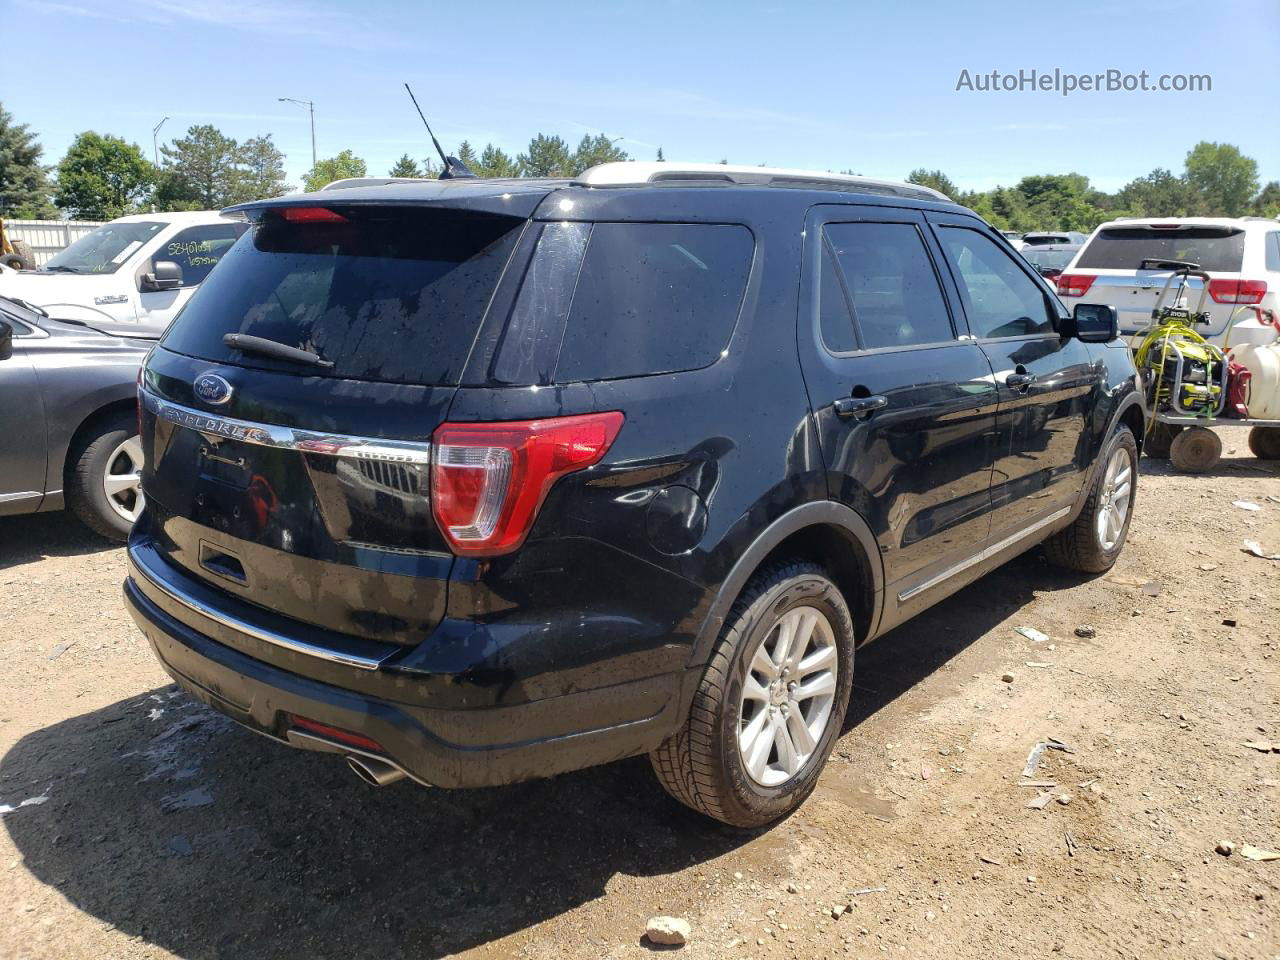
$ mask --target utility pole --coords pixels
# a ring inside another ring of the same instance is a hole
[[[314,101],[285,97],[278,97],[278,102],[289,102],[308,107],[310,117],[312,158],[313,161],[312,168],[314,170],[317,164],[314,115]]]
[[[153,158],[155,166],[159,168],[158,149],[158,133],[163,125],[170,117],[166,115],[153,129]]]

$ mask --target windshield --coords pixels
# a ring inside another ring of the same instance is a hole
[[[1075,254],[1076,250],[1061,250],[1027,249],[1022,251],[1025,258],[1039,269],[1063,270]]]
[[[1245,235],[1243,230],[1225,227],[1202,226],[1173,228],[1129,227],[1102,230],[1092,239],[1082,253],[1078,268],[1109,268],[1127,270],[1139,270],[1144,259],[1173,260],[1198,264],[1204,271],[1237,272],[1242,268]]]
[[[50,259],[44,266],[44,271],[80,274],[113,274],[135,251],[166,226],[159,222],[142,221],[138,222],[118,222],[107,224],[82,237]]]
[[[307,375],[430,385],[456,384],[524,219],[443,209],[363,207],[332,212],[324,209],[322,220],[293,222],[272,211],[227,253],[167,332],[162,345],[175,352],[219,362],[298,373],[300,368],[261,354],[237,351],[222,341],[227,333],[251,335],[318,354],[333,366],[302,368]]]

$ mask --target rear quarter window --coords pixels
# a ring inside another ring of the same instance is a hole
[[[532,297],[553,308],[559,298],[547,299],[539,261],[553,257],[559,281],[574,290],[559,318],[544,314],[537,339],[560,343],[553,376],[555,382],[613,379],[696,369],[713,364],[728,344],[739,313],[753,258],[754,238],[746,226],[734,225],[655,223],[599,223],[592,226],[580,258],[573,255],[579,244],[577,231],[566,232],[561,225],[548,224],[517,301],[494,372],[498,379],[514,383],[539,366],[514,360],[525,355],[524,343],[533,333],[519,320],[527,314],[526,303]]]

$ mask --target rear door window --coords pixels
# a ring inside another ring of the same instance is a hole
[[[558,382],[619,378],[696,369],[712,364],[726,347],[736,323],[751,266],[754,246],[752,234],[744,226],[730,225],[641,223],[598,223],[592,229],[566,322],[554,379]]]
[[[888,348],[946,342],[954,339],[954,332],[933,264],[917,227],[907,223],[830,223],[824,229],[825,238],[841,269],[852,305],[855,323],[865,349]]]
[[[1138,270],[1144,260],[1171,260],[1198,264],[1202,270],[1214,272],[1240,272],[1243,262],[1245,232],[1237,228],[1208,226],[1165,228],[1135,226],[1108,228],[1099,232],[1087,243],[1075,268]]]
[[[222,258],[222,267],[208,276],[161,342],[169,350],[204,359],[298,374],[429,385],[456,385],[524,219],[428,208],[335,208],[337,215],[315,220],[288,221],[280,211],[268,211],[253,231]],[[311,351],[334,364],[328,368],[297,365],[231,349],[222,343],[226,333],[243,333]]]

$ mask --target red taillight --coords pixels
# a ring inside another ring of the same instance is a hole
[[[1059,296],[1081,297],[1086,294],[1096,279],[1095,275],[1063,274],[1056,279]]]
[[[601,461],[625,421],[622,411],[529,421],[440,425],[433,436],[432,497],[436,522],[455,553],[472,556],[491,556],[509,552],[521,546],[549,489],[558,478]]]
[[[1249,305],[1260,303],[1267,291],[1266,281],[1254,280],[1210,279],[1208,286],[1209,295],[1216,303]]]
[[[320,207],[286,207],[281,210],[281,217],[288,222],[303,223],[309,222],[338,223],[347,223],[347,218],[329,209]]]
[[[297,715],[290,714],[289,719],[291,726],[326,739],[368,751],[379,753],[385,753],[384,748],[375,740],[353,732],[334,727]]]

